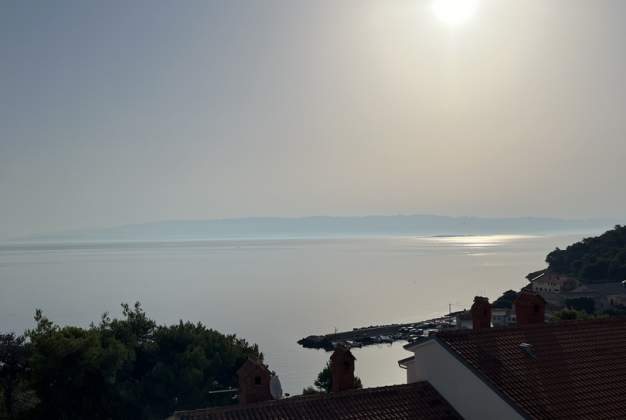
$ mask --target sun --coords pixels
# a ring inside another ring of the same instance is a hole
[[[432,7],[433,12],[436,17],[443,22],[450,25],[458,25],[469,21],[476,13],[478,6],[478,0],[433,0]]]

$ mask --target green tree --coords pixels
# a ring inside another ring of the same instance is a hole
[[[0,393],[2,397],[3,408],[0,412],[0,416],[4,410],[7,418],[16,418],[22,407],[17,407],[18,396],[23,393],[23,388],[28,367],[29,347],[26,345],[24,336],[17,336],[13,333],[7,334],[0,334]]]
[[[58,327],[37,311],[36,316],[36,329],[26,332],[32,344],[31,370],[31,383],[41,401],[38,407],[39,415],[54,419],[92,419],[130,418],[115,410],[119,403],[118,393],[116,386],[123,369],[131,365],[135,356],[130,348],[123,342],[101,331],[102,326],[85,329],[77,327]]]
[[[626,280],[626,226],[616,225],[614,228],[597,237],[586,238],[569,246],[564,250],[558,248],[547,255],[546,259],[552,272],[569,275],[577,278],[586,283]]]
[[[37,310],[35,328],[27,332],[31,348],[29,381],[39,400],[35,414],[37,418],[58,419],[163,419],[176,410],[229,403],[231,399],[212,399],[208,391],[237,385],[235,372],[249,356],[263,359],[258,347],[232,335],[224,335],[199,323],[182,322],[169,326],[160,326],[148,317],[137,302],[134,307],[122,305],[122,318],[112,320],[105,314],[98,325],[91,325],[87,328],[61,327],[52,323]]]
[[[589,314],[594,313],[595,309],[595,303],[593,299],[588,297],[579,297],[577,298],[571,298],[565,300],[565,304],[568,309],[579,311],[584,311]]]
[[[558,321],[567,320],[586,320],[591,319],[594,317],[585,311],[569,309],[564,309],[559,311],[554,314],[554,319]]]

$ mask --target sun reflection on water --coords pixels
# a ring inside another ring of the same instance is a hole
[[[443,244],[455,245],[457,246],[471,248],[484,248],[505,245],[514,241],[533,238],[535,236],[525,235],[479,235],[475,236],[441,236],[428,238],[429,240]]]

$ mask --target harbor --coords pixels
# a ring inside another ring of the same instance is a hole
[[[330,334],[316,335],[310,335],[297,342],[305,348],[322,349],[328,351],[333,350],[337,345],[341,345],[351,348],[357,348],[365,346],[401,341],[414,342],[434,334],[441,330],[456,327],[456,318],[457,312],[443,316],[423,321],[408,323],[399,323],[383,325],[354,328],[350,331],[336,332]]]

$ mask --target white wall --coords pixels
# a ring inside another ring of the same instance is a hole
[[[418,382],[416,378],[416,370],[414,367],[414,360],[410,360],[412,361],[405,362],[404,364],[406,367],[407,383],[411,383]]]
[[[466,420],[483,420],[524,419],[516,411],[478,377],[434,340],[430,340],[411,349],[415,354],[415,359],[407,365],[407,381],[411,383],[419,381],[428,381]]]

